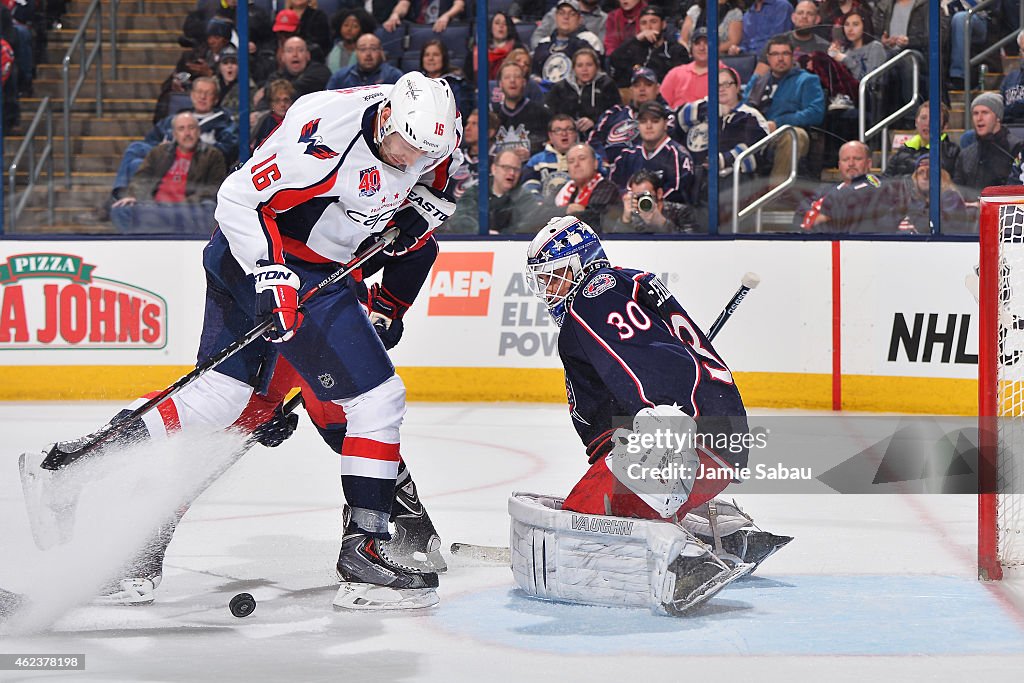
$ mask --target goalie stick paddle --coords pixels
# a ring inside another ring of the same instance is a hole
[[[247,333],[216,354],[136,409],[119,419],[114,420],[95,432],[77,440],[55,444],[40,464],[43,469],[58,470],[76,461],[119,433],[136,419],[150,411],[266,333],[274,324],[272,318],[268,317]],[[376,241],[342,267],[335,271],[304,294],[299,302],[301,306],[325,288],[348,275],[396,240],[400,231],[396,226],[382,233]]]
[[[757,287],[760,282],[760,276],[752,272],[746,272],[741,279],[741,285],[714,322],[709,329],[707,336],[709,341],[713,341],[717,335],[745,298],[749,291]]]
[[[510,563],[510,548],[501,546],[490,546],[456,542],[452,544],[450,550],[453,555],[483,562],[506,564]],[[731,298],[712,325],[707,334],[708,340],[713,340],[731,317],[749,292],[760,284],[760,276],[753,272],[746,272],[741,279],[741,286]]]

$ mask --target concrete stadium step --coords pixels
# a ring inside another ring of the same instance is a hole
[[[111,80],[104,72],[104,80],[102,85],[104,97],[118,99],[151,97],[154,105],[161,91],[161,81],[152,79],[126,80]],[[48,92],[57,93],[57,97],[62,97],[63,80],[36,79],[33,84],[36,93]],[[96,90],[96,79],[92,77],[84,82],[79,92],[79,97],[95,98]]]
[[[118,13],[118,30],[143,30],[180,31],[187,13],[139,13],[131,10],[130,4],[123,3]],[[59,31],[54,31],[50,33],[51,40],[65,33],[69,33],[73,36],[80,26],[84,16],[83,12],[71,12],[62,17],[63,28]],[[109,15],[104,20],[104,35],[108,32],[110,24]]]
[[[129,143],[140,138],[136,136],[92,136],[81,138],[72,138],[71,150],[73,154],[110,155],[116,151],[120,152]],[[20,135],[12,135],[7,138],[6,145],[12,145],[15,150],[20,146],[24,138]],[[64,139],[62,135],[54,135],[54,146],[63,153]]]
[[[178,45],[177,39],[181,34],[181,26],[179,21],[179,26],[168,29],[157,28],[151,29],[132,29],[118,28],[118,46],[128,43],[161,45],[170,44]],[[64,30],[49,38],[48,45],[52,47],[59,47],[65,51],[74,39],[74,31]],[[108,48],[111,43],[111,33],[109,29],[109,20],[105,20],[103,35],[104,46]]]
[[[74,137],[86,135],[95,136],[136,136],[141,139],[151,130],[153,126],[151,113],[142,113],[111,115],[107,115],[100,117],[93,115],[73,112],[71,120],[71,133]],[[53,122],[55,135],[63,135],[63,120],[62,115],[55,112]],[[26,125],[35,111],[31,110],[23,110],[22,119]],[[4,151],[11,152],[10,145]]]
[[[74,174],[87,174],[108,173],[113,174],[119,166],[121,155],[117,154],[72,154],[72,168]],[[56,145],[54,160],[55,173],[62,176],[64,169],[64,160],[63,149],[61,145]],[[4,170],[8,169],[15,153],[14,150],[5,156]],[[21,162],[23,168],[27,169],[28,162],[27,157]]]
[[[62,176],[55,187],[54,199],[56,208],[77,210],[83,214],[93,212],[109,198],[113,174],[96,174],[95,183],[89,183],[90,176],[75,176],[73,185],[70,191],[65,188]],[[36,185],[33,189],[26,208],[45,208],[47,204],[47,190],[45,182]],[[25,183],[18,183],[15,187],[19,200],[25,188]]]
[[[126,81],[143,80],[155,80],[161,82],[174,71],[175,64],[164,65],[136,64],[127,64],[123,59],[119,61],[117,79]],[[58,63],[37,65],[37,81],[41,79],[62,82],[62,66]],[[104,73],[104,82],[111,82],[109,60],[107,60]],[[76,77],[77,73],[72,67],[72,78]],[[90,78],[94,81],[95,77],[93,74]]]
[[[103,102],[104,110],[104,116],[133,113],[134,114],[152,114],[156,104],[156,98],[104,98]],[[88,113],[95,112],[96,100],[89,97],[79,97],[74,104],[72,109],[72,113]],[[32,98],[22,98],[21,102],[24,119],[25,113],[34,112],[37,108],[41,98],[37,96]],[[59,98],[52,98],[55,115],[63,112],[63,100]]]
[[[165,45],[119,44],[119,59],[122,64],[148,64],[153,65],[166,64],[169,70],[176,64],[181,55],[183,49],[172,41]],[[50,45],[46,49],[44,61],[49,63],[60,64],[66,51],[65,47]],[[104,55],[104,67],[109,69],[109,56]],[[77,73],[77,69],[73,69],[73,73]]]

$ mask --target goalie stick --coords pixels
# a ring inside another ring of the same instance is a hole
[[[115,419],[98,430],[80,439],[68,442],[59,442],[53,446],[40,465],[43,469],[57,470],[65,467],[91,452],[126,428],[138,418],[150,411],[263,335],[273,326],[273,319],[269,317],[251,330],[139,407],[119,419]],[[334,272],[304,294],[300,301],[300,306],[306,303],[324,288],[345,277],[397,239],[400,230],[393,226],[380,235],[379,239],[345,265]]]
[[[491,546],[456,542],[451,545],[450,550],[452,555],[487,563],[510,564],[510,548],[502,546]],[[710,328],[707,334],[708,341],[713,341],[729,319],[730,319],[749,292],[760,284],[760,276],[753,272],[748,272],[742,276],[740,287],[730,299]]]

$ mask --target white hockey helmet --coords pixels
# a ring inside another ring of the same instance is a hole
[[[383,118],[381,114],[385,108],[390,107],[390,117],[378,124],[377,142],[381,143],[390,133],[398,133],[404,141],[435,162],[450,155],[457,147],[456,124],[456,106],[454,96],[447,82],[442,79],[432,79],[419,72],[409,72],[398,79],[391,91],[389,99],[382,102],[378,109],[378,121]]]
[[[597,235],[589,225],[572,215],[552,218],[538,233],[528,246],[526,279],[531,291],[545,302],[556,324],[561,326],[566,313],[565,300],[573,290],[592,269],[610,264]]]

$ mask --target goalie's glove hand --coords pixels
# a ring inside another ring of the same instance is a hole
[[[298,424],[298,416],[295,412],[284,413],[283,406],[278,406],[271,418],[253,430],[252,437],[256,442],[266,447],[277,447],[290,437],[296,429]]]
[[[389,350],[398,344],[404,331],[404,323],[402,319],[409,306],[395,298],[385,289],[375,282],[368,291],[367,307],[370,321],[386,349]]]
[[[257,319],[261,320],[271,315],[275,329],[267,334],[267,338],[276,343],[290,340],[302,322],[304,317],[298,303],[298,291],[300,284],[299,276],[285,265],[262,260],[257,262],[257,266],[254,270],[255,286],[257,297]]]

